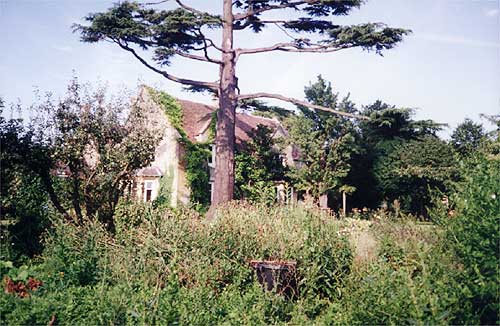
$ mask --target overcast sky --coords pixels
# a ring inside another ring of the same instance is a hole
[[[394,49],[385,52],[383,57],[357,49],[351,49],[329,54],[312,54],[280,53],[243,56],[238,64],[237,72],[242,93],[260,91],[278,93],[302,99],[304,86],[321,74],[342,95],[350,94],[353,101],[359,105],[369,104],[378,99],[397,106],[418,108],[417,118],[436,120],[454,127],[466,117],[480,121],[479,114],[500,114],[500,0],[371,0],[347,17],[333,18],[337,23],[348,24],[371,22],[383,22],[391,26],[411,29],[413,33]],[[112,91],[124,88],[135,89],[139,83],[145,83],[162,89],[177,97],[210,103],[210,98],[181,91],[181,86],[168,81],[148,70],[122,50],[108,43],[90,44],[80,43],[78,35],[72,33],[71,24],[82,23],[82,17],[89,13],[102,11],[112,6],[113,1],[97,0],[0,0],[0,95],[7,103],[19,101],[28,106],[33,100],[33,90],[36,86],[42,91],[51,91],[57,96],[61,96],[74,70],[81,81],[107,83]],[[176,59],[168,71],[181,76],[210,81],[217,80],[217,66]],[[272,44],[278,41],[287,41],[288,37],[277,28],[270,28],[260,34],[236,32],[236,46],[249,47]],[[221,0],[185,0],[188,4],[216,13],[220,12]]]

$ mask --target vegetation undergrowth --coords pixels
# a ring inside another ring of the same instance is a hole
[[[41,281],[41,285],[26,290],[0,293],[0,316],[2,324],[45,324],[52,320],[62,324],[179,324],[188,325],[225,324],[229,325],[422,324],[496,324],[499,318],[498,229],[500,208],[498,198],[500,167],[498,160],[478,160],[465,176],[465,181],[452,199],[453,211],[438,207],[431,213],[434,223],[422,223],[412,218],[380,210],[365,219],[337,219],[301,208],[258,206],[237,201],[221,209],[215,221],[207,221],[194,210],[182,209],[174,211],[146,204],[123,203],[117,208],[115,233],[111,234],[99,221],[88,221],[79,226],[58,221],[47,235],[43,254],[22,266],[3,261],[0,265],[4,281],[11,279],[16,284]],[[295,261],[296,265],[297,295],[289,299],[275,291],[263,291],[250,260]],[[376,250],[370,260],[358,259],[357,242],[351,239],[355,225],[360,225],[358,232],[370,234],[376,241]]]
[[[337,289],[350,272],[352,254],[347,238],[338,235],[337,223],[303,211],[284,208],[253,207],[242,204],[234,204],[225,208],[216,222],[209,223],[199,218],[198,213],[187,211],[174,213],[148,208],[140,210],[143,218],[140,222],[125,220],[137,227],[125,227],[117,220],[116,234],[112,236],[97,222],[89,221],[81,227],[60,223],[48,237],[44,253],[37,264],[30,267],[30,275],[43,281],[42,288],[32,293],[29,302],[11,294],[2,294],[2,320],[8,323],[18,322],[19,314],[23,316],[21,323],[47,323],[54,314],[60,323],[135,323],[160,324],[176,322],[183,324],[211,324],[230,323],[265,324],[290,321],[303,314],[313,317],[320,313],[329,300],[338,296]],[[250,263],[252,259],[267,260],[293,260],[297,262],[297,275],[301,312],[294,310],[296,304],[275,293],[263,291],[256,280]],[[119,210],[119,216],[129,217]]]

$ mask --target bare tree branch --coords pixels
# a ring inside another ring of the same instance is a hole
[[[205,47],[205,56],[200,56],[187,53],[177,50],[175,50],[175,54],[186,58],[200,61],[214,63],[219,64],[223,63],[219,60],[210,58],[206,50],[207,47]]]
[[[158,0],[160,1],[152,2],[141,3],[141,5],[146,6],[157,5],[163,3],[171,1],[169,0]]]
[[[145,59],[138,55],[136,51],[132,48],[118,40],[114,40],[120,47],[127,51],[132,53],[141,63],[151,70],[162,75],[166,78],[172,81],[186,85],[190,85],[192,86],[208,88],[217,91],[218,87],[218,83],[212,82],[206,82],[187,79],[177,77],[155,67],[148,63]]]
[[[209,48],[212,47],[221,52],[224,52],[224,50],[220,47],[215,44],[210,38],[207,38],[200,30],[199,35],[201,39],[202,37],[204,44],[204,46],[198,48],[192,47],[191,46],[191,50],[198,51],[205,51]]]
[[[287,23],[290,21],[284,20],[260,20],[259,18],[258,23],[269,24],[282,24]]]
[[[334,52],[350,47],[346,45],[336,47],[332,45],[316,45],[308,47],[303,47],[294,42],[286,42],[284,43],[278,43],[268,47],[255,48],[251,49],[242,49],[240,48],[235,50],[236,54],[236,58],[243,54],[253,54],[266,52],[277,51],[290,52],[313,53],[327,53]]]
[[[213,41],[213,40],[210,39],[204,36],[204,40],[209,43],[210,43],[209,47],[212,47],[216,49],[221,52],[224,52],[224,50],[220,47],[216,45]]]
[[[201,26],[199,29],[198,27],[198,34],[197,36],[201,38],[204,44],[204,47],[201,49],[204,51],[204,55],[206,59],[213,62],[218,62],[216,63],[222,64],[222,61],[220,60],[215,61],[215,59],[211,59],[208,54],[208,51],[207,51],[209,47],[213,47],[218,50],[222,52],[223,52],[222,48],[217,47],[212,40],[206,37],[201,30]]]
[[[286,29],[279,25],[281,24],[278,23],[274,23],[275,26],[279,29],[288,37],[293,40],[297,39],[295,38],[297,37],[292,36]]]
[[[209,43],[210,43],[209,47],[212,47],[216,49],[221,52],[224,52],[224,50],[220,47],[215,44],[212,39],[206,38],[204,35],[204,40],[208,42]]]
[[[369,118],[365,116],[353,114],[341,111],[336,110],[329,108],[313,104],[307,102],[277,94],[268,93],[262,92],[257,93],[249,94],[243,94],[238,96],[238,100],[252,99],[259,98],[271,98],[280,100],[294,104],[304,106],[312,109],[324,111],[351,118],[369,120]]]
[[[195,14],[202,15],[209,14],[196,9],[192,7],[186,5],[179,0],[174,0],[180,7]],[[141,4],[144,6],[156,5],[168,2],[172,1],[170,0],[158,0],[160,1],[143,3]]]
[[[271,5],[256,9],[250,8],[244,13],[234,15],[234,19],[235,21],[242,20],[260,13],[276,9],[292,8],[305,4],[313,4],[318,3],[322,0],[304,0],[302,1],[295,1],[293,2],[276,5]]]
[[[207,15],[208,13],[203,12],[196,9],[192,7],[186,5],[179,0],[175,0],[178,5],[182,8],[195,14],[202,15]]]

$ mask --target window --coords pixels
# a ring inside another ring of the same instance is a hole
[[[279,155],[279,160],[281,164],[283,167],[287,167],[288,163],[287,164],[287,159],[286,155],[282,154]]]
[[[68,176],[68,175],[67,171],[63,168],[57,168],[56,173],[58,177],[63,178],[67,178]]]
[[[150,202],[152,198],[153,182],[151,181],[146,181],[145,184],[145,200],[146,202]]]
[[[210,189],[210,202],[213,202],[214,187],[214,183],[212,180],[210,183],[209,181]]]
[[[208,166],[213,168],[214,166],[215,168],[215,163],[216,147],[213,143],[211,146],[211,156],[209,158],[208,162]]]

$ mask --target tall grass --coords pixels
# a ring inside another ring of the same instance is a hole
[[[338,227],[335,221],[300,210],[283,208],[254,207],[243,204],[231,204],[221,210],[217,221],[207,222],[192,212],[163,212],[149,208],[142,210],[143,218],[132,227],[125,227],[117,220],[117,233],[112,237],[101,224],[91,221],[82,226],[59,224],[48,238],[42,262],[33,272],[45,282],[43,289],[32,294],[31,304],[38,305],[37,301],[56,302],[65,292],[74,302],[45,305],[46,309],[29,309],[25,302],[12,296],[2,296],[15,308],[3,310],[2,318],[11,323],[18,314],[25,314],[28,322],[46,323],[54,313],[61,321],[73,321],[76,315],[85,323],[92,321],[80,315],[79,311],[89,309],[97,320],[119,323],[145,323],[218,324],[224,322],[234,323],[265,324],[291,321],[294,315],[305,315],[305,319],[315,318],[326,304],[338,296],[338,289],[349,274],[352,258],[351,249],[347,238],[338,235]],[[298,297],[292,302],[275,293],[263,291],[249,262],[255,260],[292,260],[297,263]],[[314,304],[299,311],[294,306],[313,300]],[[128,216],[123,210],[121,216]]]
[[[61,324],[79,324],[263,325],[437,324],[463,324],[494,323],[498,318],[498,253],[493,246],[498,239],[498,202],[493,200],[497,183],[488,181],[497,170],[486,167],[477,171],[478,188],[466,187],[454,219],[442,215],[439,224],[421,224],[412,219],[395,218],[377,211],[376,218],[363,222],[356,234],[365,233],[376,242],[369,260],[356,258],[359,237],[352,234],[358,223],[354,220],[339,220],[299,208],[253,206],[243,203],[232,203],[222,208],[214,221],[207,221],[194,211],[188,210],[171,211],[140,204],[125,203],[117,209],[116,233],[112,235],[97,221],[88,221],[79,227],[58,222],[47,236],[43,255],[36,259],[28,269],[31,276],[44,281],[43,286],[26,298],[6,293],[0,294],[0,319],[3,324],[45,324],[54,319]],[[296,275],[298,295],[290,299],[274,291],[264,291],[250,264],[252,260],[294,261],[297,265]],[[480,211],[482,217],[476,217],[475,211]]]

